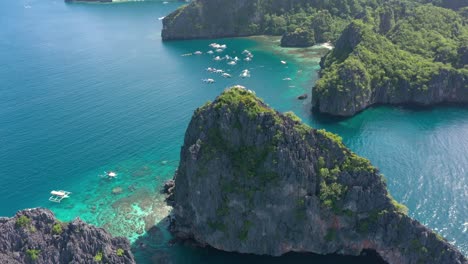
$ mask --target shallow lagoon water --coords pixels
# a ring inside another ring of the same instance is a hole
[[[310,113],[310,89],[317,77],[319,57],[324,51],[316,47],[305,50],[277,48],[277,39],[264,37],[217,40],[203,40],[162,43],[160,37],[161,23],[158,19],[176,8],[180,3],[145,2],[118,4],[65,4],[61,1],[24,0],[0,3],[0,22],[4,25],[0,31],[1,84],[0,89],[0,190],[0,215],[11,216],[18,209],[40,206],[51,208],[61,220],[68,221],[78,216],[90,223],[105,227],[115,235],[124,235],[134,241],[154,224],[164,227],[163,219],[169,210],[159,192],[162,182],[172,177],[177,165],[184,132],[194,110],[209,100],[213,100],[225,87],[240,84],[252,89],[270,105],[281,111],[293,111],[313,127],[324,128],[341,135],[345,143],[355,152],[370,159],[386,176],[390,191],[395,198],[409,207],[411,215],[448,238],[466,253],[468,249],[467,229],[468,221],[468,109],[457,107],[438,107],[430,109],[411,109],[399,107],[378,107],[370,109],[350,119],[338,120]],[[169,256],[176,263],[206,263],[209,255],[220,257],[216,253],[183,247],[167,247],[168,234],[161,228],[150,232],[159,232],[160,239],[152,242],[159,251],[158,256]],[[243,58],[242,51],[247,48],[255,55],[252,62],[241,61],[235,66],[227,65],[226,61],[214,62],[211,55],[180,56],[198,50],[205,52],[211,42],[225,43],[228,47],[220,56],[227,54]],[[60,204],[48,203],[48,193],[53,189],[63,189],[73,192],[70,199]],[[208,66],[227,70],[234,77],[229,79],[204,71]],[[116,170],[119,176],[112,181],[99,177],[107,170]],[[243,79],[238,77],[243,69],[249,69],[253,77]],[[299,102],[296,97],[304,93],[309,93],[309,99]],[[204,84],[201,79],[214,78],[215,84]],[[139,252],[146,260],[148,252]]]

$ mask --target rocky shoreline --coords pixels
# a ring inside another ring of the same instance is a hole
[[[112,237],[108,232],[103,229],[92,226],[85,223],[78,218],[69,223],[59,222],[50,210],[42,208],[36,208],[19,211],[13,218],[4,217],[0,218],[0,263],[5,264],[11,264],[32,263],[39,264],[62,263],[100,263],[131,264],[136,263],[133,256],[128,239],[121,237]]]
[[[179,168],[172,182],[166,186],[166,190],[173,193],[168,198],[174,206],[171,230],[176,237],[183,240],[194,240],[200,245],[207,245],[223,251],[278,256],[291,252],[303,252],[357,256],[367,250],[376,251],[387,263],[442,263],[464,264],[468,261],[456,248],[440,236],[406,215],[405,207],[393,200],[387,190],[383,177],[369,161],[358,156],[345,147],[337,136],[321,130],[315,130],[305,125],[292,113],[282,114],[268,107],[251,92],[240,87],[235,87],[222,93],[215,101],[197,109],[186,132]]]

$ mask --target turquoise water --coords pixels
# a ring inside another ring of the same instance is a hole
[[[325,128],[341,135],[348,146],[357,153],[370,159],[386,175],[390,191],[395,198],[409,207],[410,215],[444,235],[464,252],[468,252],[468,108],[440,107],[422,110],[397,107],[376,107],[344,121],[310,114],[310,100],[298,101],[297,95],[308,93],[317,76],[318,58],[325,50],[316,47],[308,50],[278,49],[274,38],[260,38],[217,40],[204,40],[162,43],[160,37],[161,23],[158,19],[178,7],[181,3],[173,2],[164,5],[161,1],[118,4],[66,4],[61,1],[24,0],[20,1],[1,1],[0,6],[0,59],[0,146],[0,215],[12,216],[17,209],[40,206],[51,208],[60,219],[67,221],[79,216],[87,222],[105,227],[115,235],[123,235],[134,241],[137,255],[146,260],[151,255],[170,258],[176,263],[204,263],[239,257],[181,246],[168,247],[163,220],[169,210],[159,192],[162,182],[172,177],[177,165],[184,133],[194,109],[216,96],[227,86],[240,84],[252,89],[269,104],[281,111],[294,110],[304,121],[317,128]],[[212,42],[227,44],[228,48],[221,55],[241,56],[245,48],[255,54],[252,62],[241,61],[235,66],[213,61],[211,55],[180,56],[198,50],[206,52]],[[73,192],[70,199],[58,204],[48,202],[49,192],[54,189],[63,189]],[[208,67],[221,68],[234,76],[230,80],[204,70]],[[140,236],[155,224],[160,228],[151,230],[159,238],[149,242]],[[119,175],[111,181],[99,176],[106,170],[115,170]],[[238,77],[243,69],[250,69],[251,78],[242,79]],[[212,77],[217,83],[207,85],[200,80]],[[141,241],[152,246],[144,250],[139,246]]]

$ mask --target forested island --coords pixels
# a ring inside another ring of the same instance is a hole
[[[376,0],[322,1],[318,0],[262,1],[248,1],[244,0],[226,1],[195,0],[188,5],[181,7],[163,20],[162,36],[163,40],[247,36],[264,34],[271,35],[282,35],[282,46],[306,47],[318,43],[330,41],[337,47],[322,60],[321,78],[314,87],[312,99],[313,107],[323,113],[342,116],[351,116],[374,104],[398,104],[433,105],[443,103],[468,103],[468,10],[466,1],[413,1],[409,0],[389,1]]]

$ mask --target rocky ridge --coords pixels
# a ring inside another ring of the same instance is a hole
[[[292,113],[281,114],[268,107],[250,91],[239,86],[223,92],[217,99],[196,110],[186,132],[178,170],[174,178],[176,184],[166,187],[174,192],[170,198],[174,206],[171,230],[177,238],[194,240],[203,245],[208,245],[220,250],[244,253],[263,254],[278,256],[290,252],[334,253],[346,255],[358,255],[365,250],[375,250],[387,263],[443,263],[464,264],[468,261],[457,249],[440,236],[406,215],[404,206],[392,199],[387,190],[384,178],[369,161],[356,155],[344,146],[339,137],[326,131],[313,129],[305,125]]]
[[[5,264],[36,263],[34,264],[67,263],[75,264],[90,263],[98,263],[129,264],[136,263],[130,250],[130,243],[126,238],[118,237],[113,238],[110,234],[103,229],[92,226],[85,223],[78,218],[73,221],[68,223],[60,222],[50,210],[41,208],[21,210],[13,218],[8,218],[4,217],[0,218],[0,263]]]

